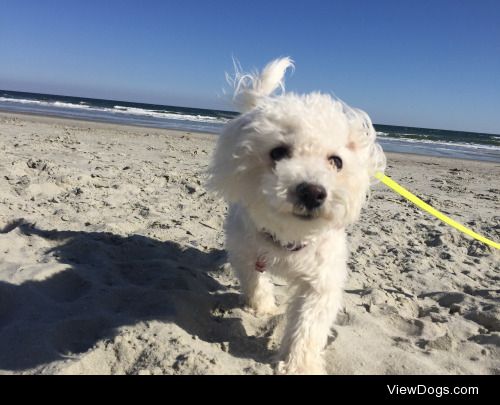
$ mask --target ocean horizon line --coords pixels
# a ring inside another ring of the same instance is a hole
[[[55,97],[72,98],[76,100],[102,101],[106,102],[135,104],[153,107],[173,108],[177,108],[189,110],[209,111],[213,111],[230,114],[235,116],[239,115],[239,112],[225,109],[202,107],[196,107],[181,105],[165,104],[128,100],[121,100],[113,98],[106,98],[82,96],[47,93],[30,92],[17,90],[4,89],[0,89],[0,93],[4,92],[31,95]],[[434,130],[452,132],[461,132],[473,134],[500,136],[500,132],[495,132],[471,130],[458,130],[443,128],[435,128],[427,126],[419,126],[395,124],[383,123],[379,122],[377,123],[373,122],[374,127],[383,127],[385,126],[394,127],[427,130]]]

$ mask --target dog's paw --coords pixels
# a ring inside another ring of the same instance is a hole
[[[326,370],[321,362],[316,362],[312,364],[305,365],[301,365],[290,362],[279,361],[275,368],[275,374],[282,375],[323,375],[327,374]]]
[[[274,297],[262,297],[258,299],[249,300],[248,304],[247,306],[250,312],[256,316],[263,316],[276,315],[279,311],[279,309],[275,302]]]

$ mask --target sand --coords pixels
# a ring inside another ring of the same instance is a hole
[[[259,319],[241,307],[238,283],[225,262],[222,227],[226,206],[205,192],[203,183],[215,137],[211,135],[4,113],[0,115],[0,374],[270,374],[283,323],[283,315]],[[345,292],[346,304],[335,325],[326,352],[329,374],[500,374],[500,253],[433,219],[380,184],[373,189],[372,198],[359,223],[348,230],[352,253],[349,265],[351,271]],[[388,153],[388,174],[442,211],[495,241],[500,241],[500,164]],[[286,302],[286,285],[280,280],[275,280],[282,309]]]

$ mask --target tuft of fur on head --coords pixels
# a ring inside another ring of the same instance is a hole
[[[263,97],[271,96],[278,88],[284,93],[284,76],[287,69],[294,67],[293,61],[289,57],[285,57],[274,60],[267,64],[261,72],[243,73],[239,61],[233,60],[235,72],[233,77],[226,74],[226,78],[229,84],[234,88],[233,101],[236,106],[243,112],[247,111],[255,107]]]
[[[375,172],[385,170],[385,157],[381,148],[376,142],[376,132],[366,112],[350,107],[339,99],[320,93],[301,95],[283,92],[276,94],[277,89],[284,89],[283,78],[287,69],[293,66],[291,58],[282,58],[271,62],[259,73],[243,74],[238,65],[233,81],[235,92],[235,100],[243,113],[228,123],[218,140],[210,168],[208,187],[230,203],[243,204],[257,227],[271,230],[283,240],[301,240],[305,236],[320,232],[331,227],[341,228],[355,221],[367,199],[370,183],[374,181]],[[302,182],[320,184],[327,190],[328,198],[312,220],[306,221],[300,218],[301,210],[297,209],[295,187]],[[291,149],[291,157],[275,162],[270,157],[270,151],[280,145],[288,145]],[[327,161],[330,154],[339,154],[345,164],[341,171],[332,168]]]

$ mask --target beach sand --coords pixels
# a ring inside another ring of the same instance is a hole
[[[96,374],[270,374],[283,325],[283,317],[258,318],[241,308],[237,281],[225,263],[222,227],[226,206],[205,191],[203,181],[216,136],[212,135],[1,113],[0,126],[0,373]],[[461,234],[411,205],[381,184],[377,184],[359,222],[349,230],[351,271],[345,292],[345,308],[334,325],[326,353],[328,372],[334,374],[500,374],[500,253]],[[388,154],[387,174],[448,215],[495,241],[500,241],[500,164],[397,154]],[[281,309],[286,303],[286,285],[275,279]]]

